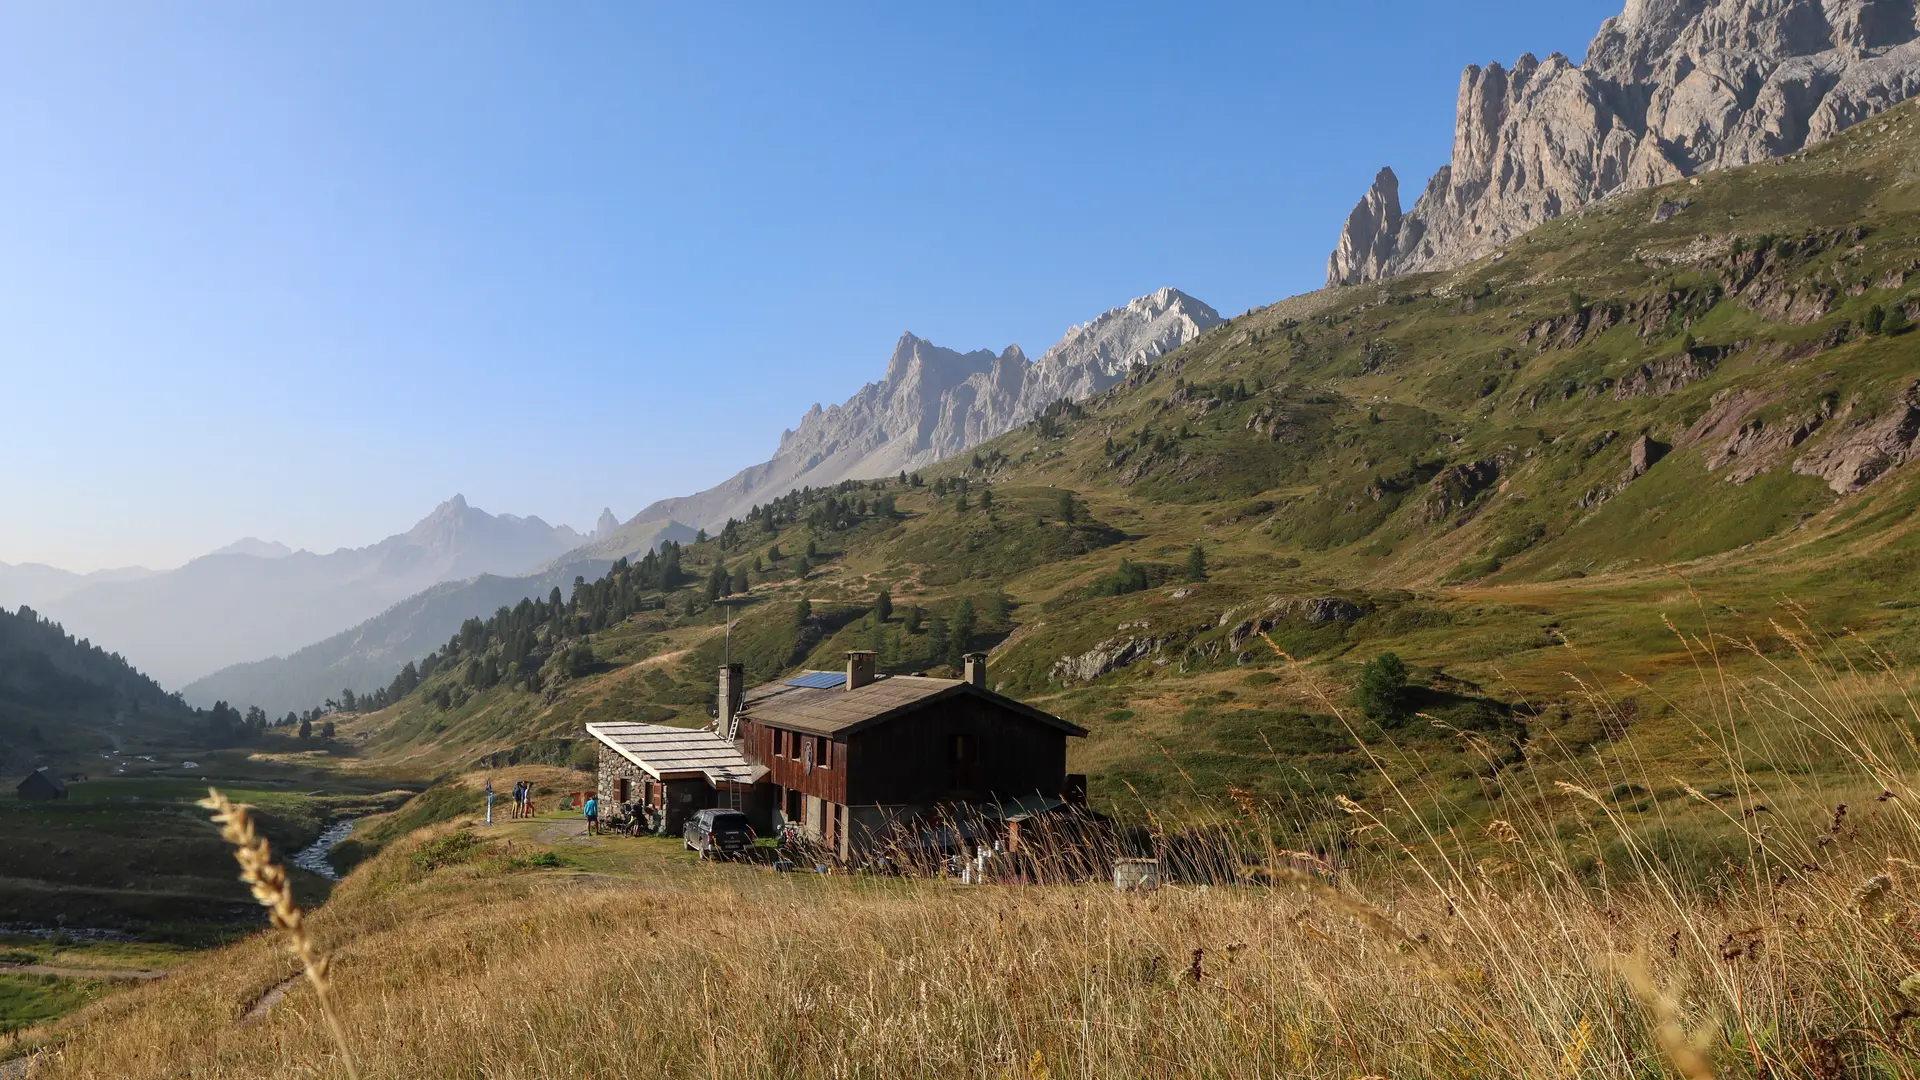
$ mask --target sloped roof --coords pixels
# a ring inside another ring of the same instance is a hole
[[[33,787],[42,786],[51,791],[64,794],[67,790],[65,784],[60,780],[46,767],[41,767],[30,773],[17,786],[17,790],[24,792]]]
[[[657,779],[702,775],[713,784],[724,782],[753,783],[765,774],[765,768],[748,761],[734,745],[708,729],[691,729],[648,724],[614,722],[588,724],[585,729],[593,737]]]
[[[1087,730],[1060,718],[962,680],[911,676],[880,676],[875,682],[856,689],[797,687],[784,682],[769,683],[746,692],[741,716],[764,724],[821,735],[839,735],[877,724],[950,697],[974,695],[1026,718],[1082,738]]]

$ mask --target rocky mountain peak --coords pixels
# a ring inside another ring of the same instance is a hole
[[[619,529],[621,523],[609,508],[604,508],[596,522],[592,536],[594,540],[604,539],[610,536]]]
[[[887,375],[881,386],[894,394],[949,387],[975,374],[989,371],[997,358],[991,351],[982,349],[963,354],[934,344],[910,333],[904,333],[896,346],[888,365]]]
[[[1336,248],[1329,260],[1329,282],[1343,284],[1378,276],[1379,270],[1393,256],[1402,218],[1398,177],[1389,166],[1380,170],[1367,194],[1352,211]]]
[[[1604,22],[1580,65],[1557,53],[1542,61],[1525,54],[1510,68],[1468,66],[1460,82],[1453,159],[1435,174],[1411,210],[1402,212],[1397,186],[1382,172],[1350,216],[1329,262],[1329,285],[1352,284],[1412,272],[1453,268],[1479,258],[1539,224],[1612,194],[1795,152],[1920,92],[1920,20],[1914,0],[1629,0],[1623,13]]]
[[[634,523],[674,519],[713,529],[758,504],[802,486],[826,486],[849,478],[875,478],[918,468],[960,452],[1030,421],[1044,406],[1063,397],[1078,400],[1116,384],[1135,364],[1150,364],[1223,321],[1214,309],[1178,289],[1162,288],[1074,327],[1036,362],[1015,344],[997,354],[985,349],[960,353],[905,332],[895,345],[883,380],[865,386],[843,404],[811,407],[795,429],[784,432],[774,459],[747,469],[717,487],[690,497],[660,501],[637,515]]]

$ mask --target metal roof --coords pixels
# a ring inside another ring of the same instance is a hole
[[[734,745],[708,729],[691,729],[648,724],[615,722],[587,724],[585,729],[593,737],[657,779],[702,775],[711,783],[731,782],[752,783],[765,773],[765,768],[748,761]]]
[[[838,688],[845,684],[846,676],[844,672],[818,671],[809,671],[787,681],[783,684],[790,687],[821,689]]]
[[[1083,737],[1085,729],[1010,698],[989,691],[962,680],[909,676],[884,676],[869,684],[849,691],[838,684],[830,688],[801,687],[785,683],[765,684],[746,693],[740,716],[756,722],[815,734],[836,735],[875,724],[947,697],[971,694],[1034,721]]]

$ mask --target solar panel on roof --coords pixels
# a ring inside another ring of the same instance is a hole
[[[846,677],[844,673],[830,672],[811,672],[786,681],[785,685],[793,687],[826,689],[840,687],[845,683]]]

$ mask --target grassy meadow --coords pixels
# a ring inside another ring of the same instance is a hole
[[[1141,894],[1097,884],[965,887],[937,879],[775,873],[763,866],[701,864],[669,841],[587,837],[564,811],[487,830],[468,817],[427,827],[389,845],[340,885],[311,923],[331,962],[332,999],[361,1077],[867,1076],[1900,1077],[1920,1072],[1913,1021],[1920,1016],[1920,800],[1914,707],[1866,653],[1790,641],[1761,678],[1735,678],[1715,658],[1729,643],[1691,632],[1681,639],[1720,707],[1686,717],[1702,758],[1679,774],[1638,754],[1630,732],[1606,775],[1577,785],[1544,768],[1507,788],[1494,820],[1437,818],[1433,791],[1401,789],[1375,803],[1343,802],[1337,874],[1310,874],[1274,841],[1292,828],[1250,799],[1210,830],[1217,870]],[[239,1021],[297,970],[274,935],[260,935],[195,960],[160,985],[134,987],[61,1022],[9,1037],[36,1077],[345,1076],[346,1065],[301,982],[262,1015]],[[1577,689],[1618,720],[1615,678]],[[1695,808],[1711,815],[1725,844],[1707,859]],[[1804,766],[1839,755],[1844,773]]]

